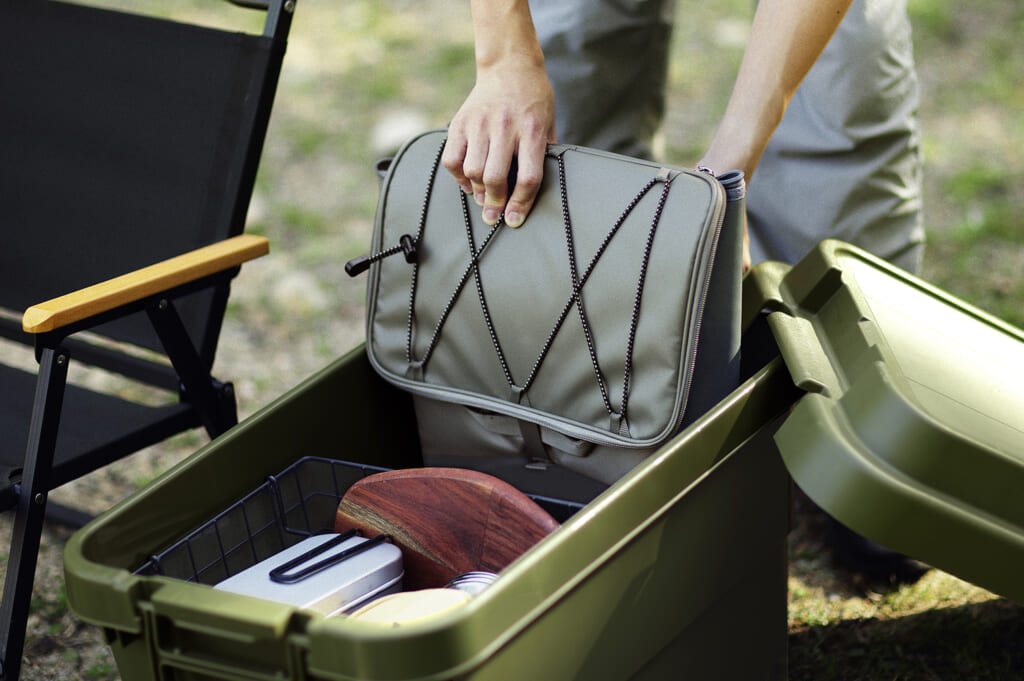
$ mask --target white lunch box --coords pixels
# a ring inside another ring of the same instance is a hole
[[[385,535],[364,539],[353,532],[312,536],[217,584],[215,588],[286,603],[313,610],[329,617],[349,612],[379,597],[400,591],[404,573],[400,548],[386,541]]]

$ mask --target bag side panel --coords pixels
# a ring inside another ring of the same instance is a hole
[[[700,327],[699,346],[694,367],[694,373],[682,425],[686,427],[731,393],[741,382],[740,354],[741,336],[741,310],[742,252],[745,206],[742,184],[727,203],[726,217],[720,233]]]

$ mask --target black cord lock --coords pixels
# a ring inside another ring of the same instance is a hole
[[[370,266],[374,262],[398,253],[403,253],[406,262],[411,264],[416,262],[418,253],[416,242],[411,235],[405,234],[400,237],[399,245],[369,256],[361,256],[346,262],[345,271],[351,277],[355,277],[367,270]]]

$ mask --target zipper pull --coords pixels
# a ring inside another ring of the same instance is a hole
[[[415,240],[410,235],[406,234],[400,237],[398,245],[369,256],[361,256],[353,259],[346,263],[345,270],[350,277],[355,277],[367,270],[372,263],[402,252],[406,262],[411,264],[416,262],[418,252]]]

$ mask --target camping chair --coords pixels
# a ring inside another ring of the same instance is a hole
[[[47,0],[0,0],[0,309],[0,336],[36,348],[37,374],[0,365],[0,507],[16,513],[0,613],[1,679],[18,677],[47,494],[55,488],[179,432],[202,426],[214,438],[238,422],[232,386],[210,377],[231,281],[242,262],[267,252],[266,238],[242,234],[290,25],[293,0],[236,3],[266,12],[263,36],[231,32],[150,17]],[[173,393],[167,405],[154,406],[65,384],[71,358]]]

